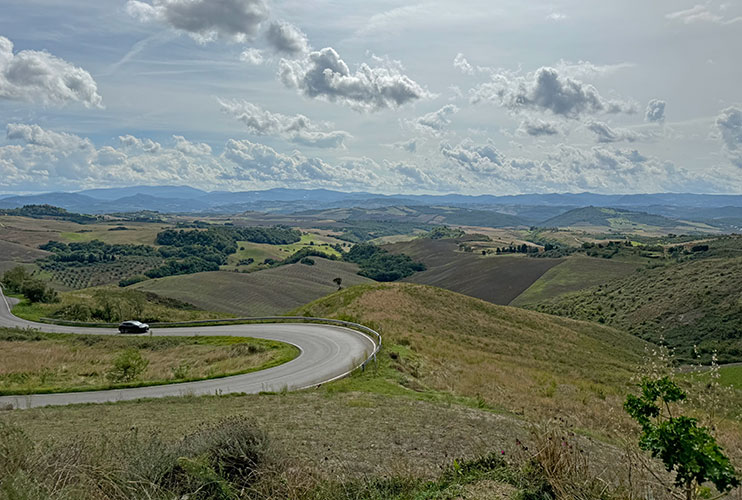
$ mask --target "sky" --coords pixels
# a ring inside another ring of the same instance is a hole
[[[560,192],[635,193],[673,192],[742,193],[742,1],[686,0],[500,1],[284,0],[3,0],[0,9],[0,144],[0,193],[25,193],[139,185],[188,185],[207,190],[237,191],[281,187],[400,193],[510,194]]]

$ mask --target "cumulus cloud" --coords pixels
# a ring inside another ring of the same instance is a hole
[[[261,50],[253,48],[248,48],[241,53],[240,58],[241,61],[254,65],[260,65],[264,63],[264,58]]]
[[[357,71],[351,72],[348,66],[333,48],[329,47],[311,52],[304,58],[300,60],[281,59],[279,66],[279,76],[287,88],[294,88],[307,97],[323,99],[332,102],[338,102],[360,111],[376,111],[384,109],[395,109],[405,104],[432,96],[429,92],[416,82],[402,73],[396,65],[371,67],[367,64],[361,64]]]
[[[150,139],[149,138],[141,139],[131,135],[127,135],[123,136],[119,136],[119,140],[122,145],[127,148],[131,148],[140,150],[146,153],[156,153],[160,152],[162,148],[161,144]]]
[[[194,157],[211,155],[212,149],[208,144],[189,141],[182,136],[174,135],[173,138],[175,142],[174,149],[175,149],[189,156],[193,156]]]
[[[98,148],[88,139],[76,135],[48,130],[35,125],[11,124],[7,130],[7,139],[13,143],[0,147],[0,187],[16,189],[52,189],[141,184],[186,184],[217,188],[232,187],[242,184],[245,188],[286,186],[327,187],[342,189],[366,188],[392,185],[399,182],[403,176],[389,165],[383,166],[367,158],[345,158],[331,163],[318,158],[307,157],[296,151],[289,154],[280,153],[270,147],[248,141],[229,140],[221,153],[215,153],[208,144],[192,141],[175,134],[166,146],[148,138],[125,135],[120,137],[118,146],[108,145]]]
[[[472,65],[468,61],[462,53],[458,53],[455,57],[453,63],[454,67],[458,68],[462,73],[470,75],[474,74],[474,69]]]
[[[337,148],[344,147],[346,141],[352,137],[348,132],[337,130],[322,130],[327,127],[313,123],[307,116],[299,114],[291,116],[272,112],[252,103],[241,100],[218,100],[223,111],[243,123],[251,133],[258,135],[276,135],[293,142],[316,147],[331,148]]]
[[[131,16],[143,22],[158,22],[166,25],[173,29],[184,32],[199,42],[203,43],[220,39],[230,42],[243,43],[255,37],[261,25],[268,17],[268,9],[263,0],[153,0],[149,3],[137,0],[129,0],[126,5],[126,10]]]
[[[464,181],[468,184],[476,182],[481,186],[501,192],[576,192],[581,191],[604,192],[659,192],[688,190],[690,186],[703,185],[706,190],[728,190],[729,186],[714,184],[713,180],[701,178],[669,162],[642,155],[637,150],[596,147],[589,149],[560,145],[540,159],[508,157],[497,150],[492,143],[477,144],[468,139],[455,146],[443,144],[440,151],[444,159],[452,166],[461,169],[451,175],[472,176]]]
[[[562,132],[556,123],[537,119],[526,119],[520,124],[519,131],[531,136],[537,137],[558,135]]]
[[[662,100],[656,99],[651,99],[648,103],[645,113],[645,120],[649,122],[659,123],[664,122],[665,118],[665,112],[666,102]]]
[[[287,22],[280,21],[271,23],[266,33],[266,39],[270,46],[277,52],[293,56],[298,56],[308,52],[309,46],[307,36],[295,26]]]
[[[228,140],[223,156],[235,165],[231,172],[224,175],[227,179],[270,182],[297,185],[318,185],[341,187],[379,185],[380,177],[372,170],[379,166],[367,159],[352,159],[332,165],[318,158],[309,158],[296,151],[289,154],[283,154],[266,145],[254,143],[247,140]]]
[[[408,185],[417,188],[431,188],[435,189],[440,187],[439,181],[432,176],[427,172],[415,165],[404,163],[399,163],[391,165],[390,170],[398,174],[402,177],[401,182],[402,185]]]
[[[602,143],[629,142],[635,142],[645,137],[643,135],[628,129],[614,129],[605,123],[596,121],[590,121],[586,124],[586,128],[596,136],[597,142]]]
[[[390,144],[391,147],[405,151],[411,153],[415,153],[417,150],[418,142],[418,138],[413,138],[405,141],[401,141]]]
[[[455,146],[445,143],[441,144],[440,149],[441,154],[446,158],[471,171],[478,172],[487,172],[495,170],[503,165],[505,159],[504,155],[495,148],[491,143],[479,145],[468,139]]]
[[[57,106],[74,102],[78,102],[89,108],[102,108],[102,99],[98,92],[96,81],[88,72],[44,51],[26,50],[13,53],[13,43],[7,38],[0,36],[0,99],[24,101]]]
[[[415,119],[408,121],[410,125],[420,131],[436,135],[443,131],[451,122],[450,116],[451,116],[459,111],[458,107],[452,104],[447,104],[436,111],[428,113]]]
[[[736,107],[730,107],[721,111],[715,122],[726,151],[732,164],[742,168],[742,110]]]
[[[522,76],[505,72],[491,74],[491,81],[479,85],[471,90],[471,102],[476,103],[482,101],[493,101],[513,111],[532,110],[545,111],[561,117],[575,119],[584,114],[634,112],[633,104],[604,98],[594,86],[572,78],[560,75],[557,69],[543,66],[533,73]]]

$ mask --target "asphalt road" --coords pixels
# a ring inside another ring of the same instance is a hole
[[[342,327],[317,324],[276,323],[271,324],[236,325],[203,327],[168,328],[151,331],[154,336],[225,336],[244,336],[281,341],[297,346],[302,351],[297,358],[280,366],[246,374],[208,380],[137,388],[97,391],[16,396],[0,396],[0,407],[26,408],[83,403],[97,403],[172,396],[240,393],[257,393],[263,391],[295,390],[313,386],[342,377],[355,368],[371,354],[375,345],[369,337],[357,331]],[[14,316],[10,311],[13,299],[6,299],[0,290],[0,326],[11,327],[32,328],[47,332],[86,334],[118,334],[117,330],[111,329],[70,327],[30,322]]]

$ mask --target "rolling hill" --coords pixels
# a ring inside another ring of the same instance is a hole
[[[663,216],[621,209],[597,207],[588,207],[578,208],[548,219],[538,225],[545,227],[599,226],[605,226],[612,227],[619,223],[638,224],[662,227],[673,227],[679,224],[677,221]]]
[[[209,272],[169,277],[145,281],[132,286],[137,289],[153,292],[159,295],[176,299],[193,304],[201,309],[231,313],[240,316],[277,315],[338,290],[332,279],[341,278],[343,287],[372,282],[370,279],[357,275],[358,267],[354,264],[313,257],[315,265],[311,266],[297,263],[251,273],[223,272]]]
[[[423,238],[410,241],[386,245],[383,247],[393,253],[404,253],[416,260],[421,260],[427,267],[426,271],[416,273],[405,280],[409,282],[435,286],[485,300],[496,304],[507,305],[530,286],[548,270],[562,261],[561,259],[533,258],[522,256],[484,256],[474,253],[459,252],[457,241],[449,239],[432,240]]]
[[[299,314],[348,319],[379,328],[389,351],[397,352],[396,365],[401,383],[414,390],[431,388],[482,399],[487,402],[533,416],[569,414],[592,426],[607,425],[597,419],[598,408],[619,404],[636,364],[640,362],[644,342],[629,334],[595,324],[575,321],[511,307],[497,305],[438,288],[406,283],[360,285],[335,293],[295,310]]]
[[[540,311],[574,318],[601,322],[630,332],[643,338],[657,342],[663,338],[672,347],[677,348],[676,355],[680,360],[689,361],[693,356],[693,346],[697,345],[705,361],[709,360],[713,351],[718,350],[719,360],[723,362],[742,361],[742,257],[726,258],[704,258],[641,271],[621,279],[610,281],[606,284],[528,306]]]

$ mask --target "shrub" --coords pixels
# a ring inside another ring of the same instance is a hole
[[[302,264],[312,266],[315,264],[315,261],[312,259],[308,257],[305,257],[300,260],[301,265]]]
[[[118,287],[125,287],[150,279],[146,276],[142,275],[136,275],[131,277],[122,279],[119,282]]]
[[[26,280],[21,287],[21,291],[26,298],[31,302],[53,303],[59,301],[59,297],[57,292],[39,280]]]
[[[656,380],[644,379],[641,384],[641,396],[628,395],[624,407],[628,414],[638,422],[642,428],[639,447],[662,460],[668,472],[675,471],[675,486],[683,491],[686,499],[691,500],[695,498],[699,486],[709,480],[722,494],[741,484],[729,459],[706,427],[699,426],[696,419],[685,416],[673,416],[670,410],[670,404],[685,400],[686,393],[668,377],[664,376]]]
[[[114,360],[113,367],[107,374],[107,378],[114,382],[129,382],[134,380],[145,371],[150,361],[143,358],[138,349],[134,348],[130,348],[121,352]]]

